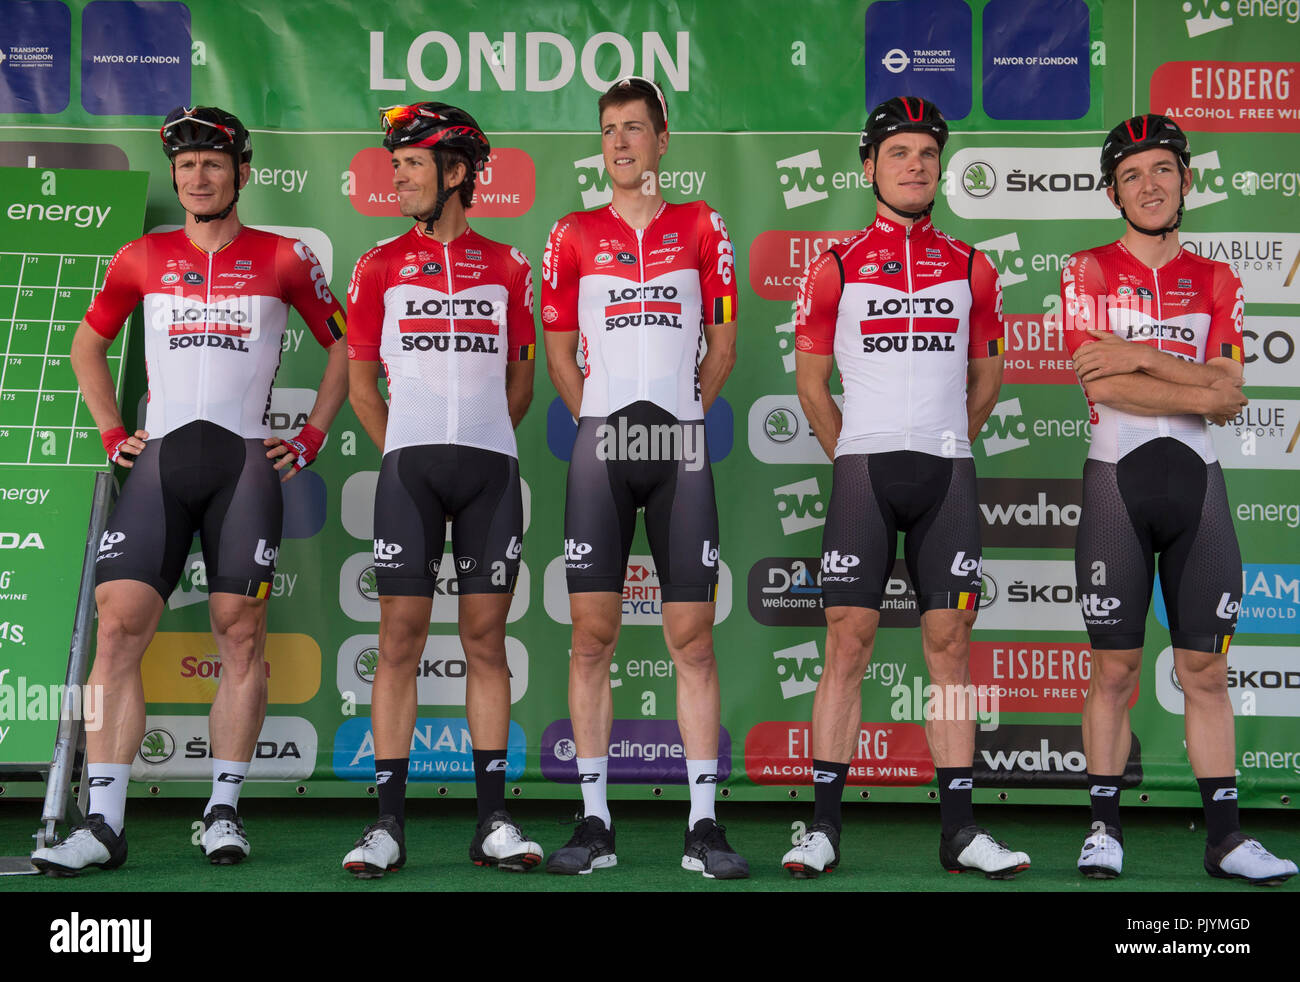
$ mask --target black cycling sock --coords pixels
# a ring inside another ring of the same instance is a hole
[[[936,768],[939,787],[942,832],[946,837],[964,827],[975,824],[972,805],[973,767],[964,767]]]
[[[849,767],[849,763],[836,763],[813,759],[815,807],[814,814],[814,824],[825,824],[834,828],[838,833],[842,827],[841,802]]]
[[[406,789],[409,762],[408,758],[375,760],[376,782],[380,816],[391,815],[396,819],[400,827],[404,828]]]
[[[1236,781],[1234,775],[1223,777],[1201,778],[1196,781],[1202,798],[1207,828],[1207,841],[1210,846],[1217,846],[1226,836],[1240,829]]]
[[[1121,829],[1119,809],[1121,775],[1110,776],[1087,773],[1087,777],[1092,823],[1100,822],[1117,830]]]
[[[482,824],[492,813],[505,809],[506,750],[481,750],[472,750],[476,786],[478,821]]]

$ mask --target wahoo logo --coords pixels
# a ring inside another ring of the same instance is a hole
[[[1229,196],[1223,189],[1226,183],[1224,176],[1218,173],[1220,162],[1217,149],[1191,156],[1190,165],[1192,172],[1192,187],[1185,200],[1185,208],[1189,210],[1226,200]]]
[[[832,772],[820,770],[814,770],[813,775],[813,779],[814,783],[824,783],[828,784],[833,783],[836,779],[836,775]]]
[[[1086,769],[1086,758],[1080,750],[1059,751],[1051,748],[1048,739],[1043,738],[1036,749],[982,750],[980,752],[987,767],[993,771],[1014,772],[1083,773]]]
[[[377,562],[383,560],[389,560],[398,554],[402,552],[402,546],[397,543],[389,543],[382,539],[375,539],[373,551],[374,558]]]
[[[829,193],[825,189],[827,182],[823,173],[819,150],[815,149],[775,162],[787,210],[829,198]]]
[[[836,550],[832,550],[823,554],[821,568],[823,574],[840,573],[845,573],[860,564],[860,558],[852,554],[841,554]]]
[[[1017,232],[1011,232],[973,244],[977,248],[984,252],[997,271],[1002,289],[1027,281],[1029,276],[1020,271],[1025,268],[1025,260],[1018,255],[1021,248]]]
[[[573,165],[577,171],[577,180],[584,209],[588,210],[608,204],[612,201],[612,190],[609,176],[605,170],[603,154],[596,154],[591,156],[574,161]]]
[[[959,778],[951,779],[948,790],[973,790],[973,778]]]
[[[697,785],[702,784],[717,784],[717,774],[702,774],[697,777],[695,782]]]
[[[1112,786],[1092,785],[1089,790],[1089,794],[1093,797],[1115,797],[1118,793],[1118,787]]]
[[[106,531],[102,534],[98,551],[102,553],[107,551],[125,539],[125,533]]]
[[[269,546],[264,539],[259,539],[254,550],[254,559],[260,565],[271,567],[275,565],[278,555],[278,546],[274,547]]]
[[[1211,799],[1215,801],[1234,800],[1238,800],[1238,790],[1235,786],[1231,788],[1224,788],[1216,789]]]
[[[522,544],[516,536],[512,536],[506,548],[506,557],[509,559],[516,559],[521,556],[522,548]]]
[[[1181,7],[1185,15],[1185,24],[1189,38],[1195,38],[1233,25],[1230,0],[1185,0]]]
[[[504,772],[507,768],[507,760],[504,758],[497,758],[490,761],[485,768],[485,773]]]
[[[704,540],[702,548],[701,563],[707,567],[716,567],[719,559],[719,547],[713,546],[709,540]]]
[[[982,557],[978,557],[967,559],[964,551],[959,551],[955,556],[949,571],[955,576],[962,576],[973,573],[978,576],[982,574]]]
[[[983,448],[986,455],[991,456],[1027,447],[1030,441],[1026,438],[1030,429],[1024,419],[1019,397],[997,402],[983,429]]]
[[[821,654],[815,642],[810,641],[773,652],[773,657],[777,664],[777,672],[783,699],[789,699],[814,692],[822,672]]]
[[[1240,611],[1241,607],[1240,603],[1231,599],[1231,595],[1227,593],[1223,593],[1216,609],[1217,616],[1225,620],[1232,620],[1236,618]]]
[[[788,535],[819,527],[825,524],[826,503],[822,497],[817,479],[813,477],[773,489],[773,493],[777,500],[777,510],[784,534]]]

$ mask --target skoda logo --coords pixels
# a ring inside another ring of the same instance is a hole
[[[355,673],[360,680],[372,684],[379,659],[378,649],[374,647],[367,647],[357,655],[354,665]]]
[[[984,609],[992,605],[997,595],[997,588],[995,580],[986,572],[981,573],[981,594],[979,604],[979,609]]]
[[[176,746],[174,737],[168,730],[161,728],[153,728],[144,735],[139,751],[139,756],[142,761],[148,764],[161,764],[170,759],[174,754]]]
[[[359,592],[366,600],[378,601],[377,578],[375,568],[372,564],[362,570],[357,579],[357,587]]]
[[[787,443],[798,434],[798,418],[791,410],[784,408],[773,409],[767,416],[764,425],[764,431],[767,437],[774,442],[780,444]]]
[[[962,173],[961,181],[964,192],[974,198],[982,198],[992,193],[996,185],[996,174],[994,170],[988,163],[981,161],[975,161],[968,165]]]

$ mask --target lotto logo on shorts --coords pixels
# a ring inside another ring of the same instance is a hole
[[[278,546],[274,547],[269,546],[264,539],[259,539],[253,553],[255,561],[260,565],[273,567],[277,561],[278,553]]]
[[[709,540],[703,541],[701,561],[704,566],[711,567],[716,567],[719,560],[719,547],[713,546]]]
[[[823,553],[821,568],[823,574],[839,574],[846,573],[860,564],[860,558],[853,554],[842,554],[835,550]],[[858,577],[835,577],[836,581],[856,581]]]
[[[967,574],[980,575],[982,567],[982,559],[978,557],[967,559],[965,553],[962,551],[957,553],[950,568],[950,572],[955,576],[962,576]]]
[[[566,568],[583,569],[589,568],[591,564],[582,561],[592,550],[592,546],[584,542],[578,542],[574,539],[565,539],[565,552]]]
[[[390,562],[396,555],[402,552],[402,546],[397,543],[389,543],[382,539],[374,539],[373,554],[376,567],[398,568],[406,564],[399,562]]]
[[[101,536],[98,552],[103,553],[109,550],[125,539],[125,533],[106,531]]]

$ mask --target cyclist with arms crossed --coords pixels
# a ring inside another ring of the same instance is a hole
[[[1096,879],[1120,876],[1124,859],[1118,795],[1131,744],[1128,703],[1138,682],[1157,551],[1178,680],[1184,695],[1187,754],[1202,797],[1208,838],[1203,866],[1211,876],[1242,878],[1258,884],[1277,884],[1298,872],[1295,863],[1277,858],[1239,830],[1233,712],[1227,689],[1227,653],[1239,610],[1243,569],[1222,475],[1206,422],[1223,425],[1244,407],[1242,358],[1243,290],[1232,268],[1182,249],[1177,233],[1192,180],[1187,139],[1174,121],[1150,113],[1122,122],[1111,131],[1101,151],[1101,183],[1128,226],[1119,242],[1074,254],[1062,272],[1064,336],[1089,405],[1092,428],[1075,559],[1081,606],[1092,649],[1092,673],[1081,717],[1093,822],[1077,863],[1082,874]]]

